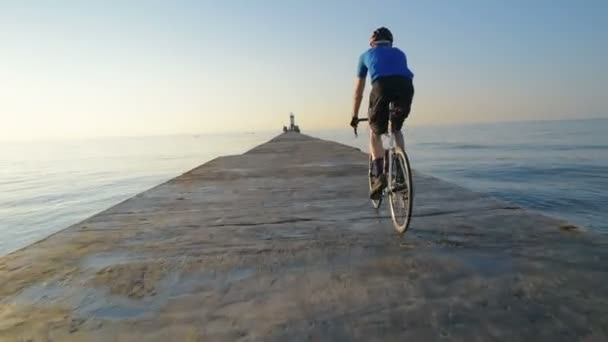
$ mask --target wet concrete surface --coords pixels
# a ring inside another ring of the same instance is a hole
[[[393,231],[386,205],[376,212],[367,200],[366,156],[354,148],[288,132],[244,154],[218,158],[15,253],[0,258],[0,341],[111,341],[316,340],[509,341],[608,341],[608,241],[605,236],[472,192],[424,174],[415,173],[416,196],[410,231],[402,238]]]

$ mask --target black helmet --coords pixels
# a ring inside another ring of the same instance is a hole
[[[370,39],[370,45],[375,42],[382,41],[388,41],[392,43],[393,41],[393,36],[391,32],[388,28],[384,27],[380,27],[374,31]]]

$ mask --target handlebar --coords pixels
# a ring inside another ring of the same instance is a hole
[[[359,118],[357,121],[357,125],[360,122],[368,121],[368,118]],[[356,137],[358,136],[357,131],[357,126],[355,126],[354,128],[353,126],[355,138]]]

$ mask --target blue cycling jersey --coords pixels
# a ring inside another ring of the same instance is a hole
[[[390,44],[380,44],[369,49],[359,57],[359,61],[357,74],[359,78],[365,78],[369,69],[371,81],[373,82],[380,77],[387,76],[404,76],[412,79],[414,75],[407,65],[407,58],[404,52]]]

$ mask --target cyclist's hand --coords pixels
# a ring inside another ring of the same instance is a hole
[[[359,120],[357,115],[353,115],[352,120],[351,118],[350,126],[354,128],[356,128],[358,125]]]

